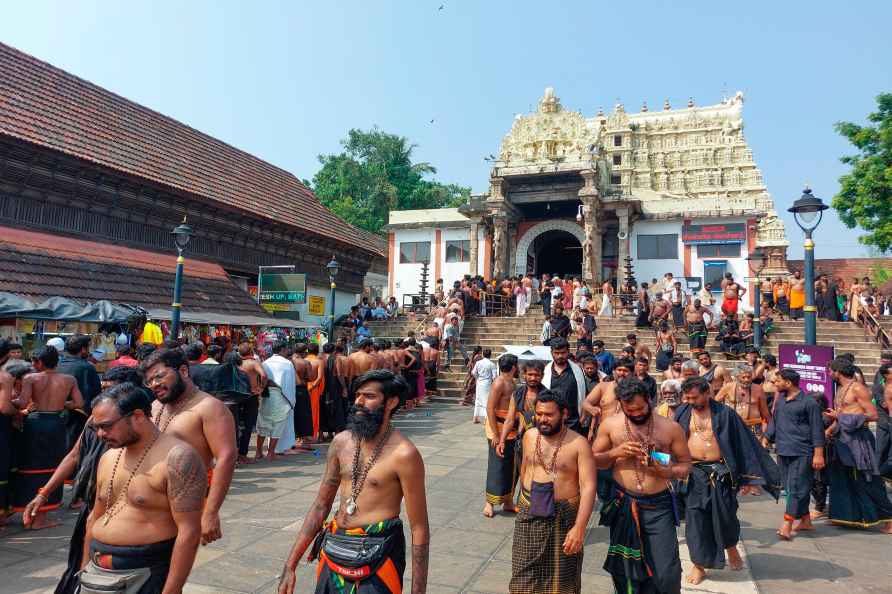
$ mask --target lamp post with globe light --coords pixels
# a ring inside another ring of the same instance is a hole
[[[795,222],[803,231],[806,238],[804,243],[805,291],[806,302],[804,309],[805,343],[809,345],[816,345],[816,315],[814,277],[814,243],[812,239],[812,234],[822,220],[824,210],[830,208],[817,197],[812,194],[812,190],[806,186],[801,197],[787,211],[793,213]]]
[[[171,339],[176,340],[179,338],[179,327],[181,307],[182,280],[184,265],[184,258],[183,254],[193,234],[193,229],[187,224],[185,215],[182,222],[171,233],[174,237],[175,242],[178,253],[176,264],[176,269],[171,318],[171,330],[170,328]]]
[[[329,333],[329,341],[334,342],[335,303],[335,295],[336,287],[335,278],[337,277],[339,270],[339,264],[333,255],[332,259],[326,266],[329,275],[330,285],[330,302],[329,325],[328,329]]]

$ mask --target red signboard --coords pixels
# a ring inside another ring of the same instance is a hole
[[[713,224],[684,224],[682,234],[682,242],[688,244],[719,244],[742,243],[746,241],[746,227],[744,223],[717,223]]]

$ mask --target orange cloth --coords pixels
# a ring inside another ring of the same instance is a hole
[[[325,377],[323,373],[319,379],[308,384],[307,387],[310,397],[311,413],[313,428],[314,439],[320,437],[320,419],[321,401],[325,388]],[[315,360],[319,358],[314,355],[309,355],[305,358],[309,360]]]
[[[799,309],[804,307],[805,303],[805,295],[803,290],[791,289],[790,294],[790,309]]]
[[[484,422],[485,433],[488,440],[490,440],[499,438],[508,414],[508,410],[495,410],[495,418],[498,434],[494,435],[492,433],[489,422]],[[507,439],[516,439],[517,435],[516,428],[516,424],[514,429],[507,435]]]

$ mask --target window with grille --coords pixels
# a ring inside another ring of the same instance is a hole
[[[728,244],[702,244],[697,246],[698,257],[702,259],[707,258],[736,258],[740,257],[741,247],[741,243],[732,243]]]

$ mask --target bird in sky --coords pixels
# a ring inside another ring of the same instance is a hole
[[[444,10],[445,6],[444,4],[441,4],[438,9],[438,11]]]
[[[432,119],[428,122],[431,124],[433,124],[435,120],[433,119]]]

